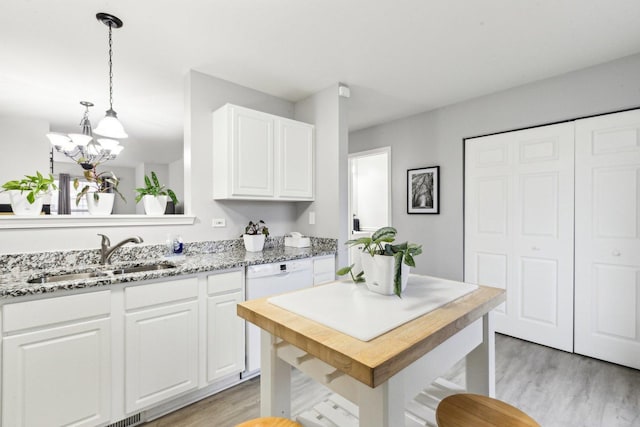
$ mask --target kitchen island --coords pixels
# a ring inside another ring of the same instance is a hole
[[[269,298],[247,301],[238,305],[238,315],[262,328],[262,353],[261,412],[264,417],[269,415],[290,417],[290,366],[294,366],[357,406],[360,427],[397,427],[405,425],[405,408],[419,392],[428,386],[460,359],[466,357],[466,391],[494,396],[494,334],[490,311],[505,301],[504,289],[479,286],[475,290],[368,341],[361,340],[269,302]],[[419,286],[424,281],[458,283],[425,276],[411,276],[409,286]],[[324,286],[363,286],[350,283],[335,282]],[[387,297],[392,304],[396,297]]]

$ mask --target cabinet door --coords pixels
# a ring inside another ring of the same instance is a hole
[[[314,280],[313,283],[314,286],[330,282],[335,280],[335,256],[328,256],[326,257],[318,257],[313,259]]]
[[[198,328],[197,301],[193,300],[139,311],[126,314],[125,368],[126,372],[126,412],[131,413],[166,399],[197,387],[198,357]]]
[[[240,373],[245,369],[244,350],[245,343],[244,322],[236,313],[236,305],[242,301],[242,291],[236,292],[208,297],[208,309],[207,318],[208,326],[207,333],[208,339],[207,381],[212,381],[234,373]]]
[[[47,427],[57,425],[92,426],[105,424],[110,420],[111,368],[110,319],[100,319],[10,336],[3,339],[2,386],[2,426],[40,426]]]
[[[640,370],[640,122],[640,111],[636,110],[576,121],[576,204],[575,343],[575,352],[635,368]]]
[[[276,166],[278,185],[278,196],[283,198],[313,200],[314,154],[314,127],[308,124],[291,120],[277,119],[278,160]]]
[[[259,112],[239,107],[232,106],[232,115],[231,149],[232,155],[232,196],[247,196],[274,197],[274,124],[272,116]]]
[[[508,291],[506,303],[496,309],[496,331],[567,351],[573,351],[573,123],[566,123],[467,140],[465,168],[465,281],[504,288]]]

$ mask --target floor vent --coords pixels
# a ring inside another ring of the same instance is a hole
[[[108,425],[107,427],[129,427],[137,425],[141,422],[141,414],[139,413],[114,423]]]

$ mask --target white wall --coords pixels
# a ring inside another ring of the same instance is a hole
[[[493,94],[352,133],[349,137],[349,151],[354,152],[392,145],[392,180],[393,224],[398,230],[398,238],[423,244],[424,253],[416,259],[416,272],[460,280],[463,276],[463,138],[536,125],[640,106],[640,54]],[[440,165],[440,215],[406,215],[406,170],[431,165]],[[358,95],[352,90],[352,96]]]
[[[52,148],[45,135],[49,130],[49,123],[44,120],[8,117],[0,117],[0,146],[3,153],[0,162],[0,186],[8,181],[21,179],[26,175],[34,175],[37,170],[45,175],[50,172],[49,153]],[[0,193],[0,203],[9,203],[8,193]]]
[[[295,104],[295,119],[301,121],[315,124],[315,141],[316,147],[315,170],[315,202],[298,202],[297,213],[296,230],[306,235],[338,239],[338,265],[346,265],[346,249],[343,244],[348,238],[347,204],[348,198],[347,177],[348,135],[347,98],[338,96],[338,83]],[[315,224],[309,224],[309,213],[315,213]]]
[[[184,205],[184,162],[182,158],[169,164],[168,169],[169,176],[168,187],[173,190],[176,195],[178,199],[178,206],[176,206],[176,213],[183,213]]]

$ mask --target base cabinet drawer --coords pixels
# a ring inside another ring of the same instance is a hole
[[[16,426],[43,427],[68,425],[79,426],[105,425],[111,418],[111,326],[109,318],[85,321],[8,336],[3,339],[2,358],[2,427]]]

